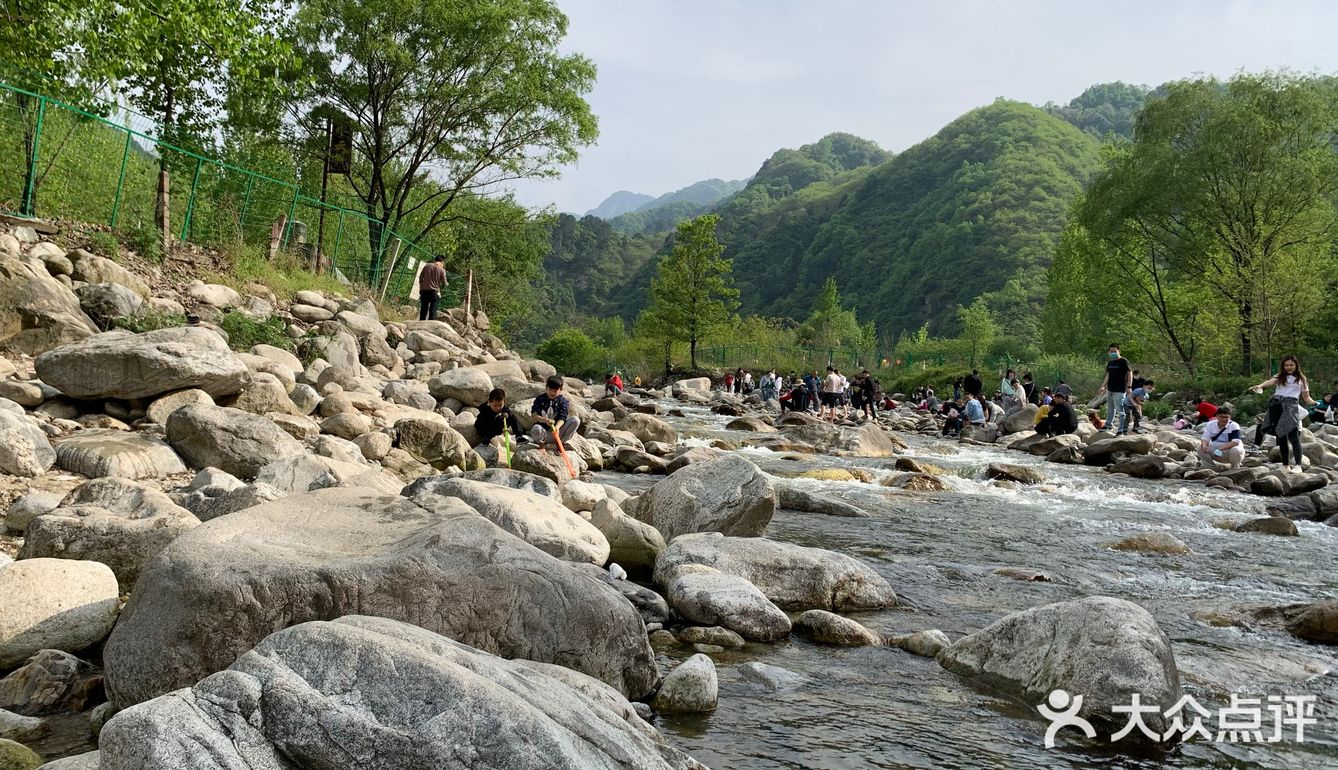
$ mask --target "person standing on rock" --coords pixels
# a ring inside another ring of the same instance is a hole
[[[1107,426],[1114,427],[1123,407],[1124,394],[1131,390],[1133,373],[1129,362],[1121,355],[1119,344],[1111,343],[1108,347],[1106,373],[1098,393],[1106,395],[1107,416],[1105,421]]]
[[[440,255],[436,255],[431,263],[424,266],[419,275],[420,320],[436,320],[441,289],[449,285],[443,265],[444,257]]]
[[[965,393],[970,396],[979,396],[983,389],[983,382],[977,369],[973,369],[970,375],[963,379],[962,386]]]
[[[570,403],[567,397],[562,394],[563,380],[557,376],[552,376],[547,379],[545,392],[535,398],[531,411],[535,424],[531,431],[531,437],[541,450],[547,451],[549,443],[553,441],[553,431],[556,430],[564,446],[575,435],[580,424],[580,418],[570,413]]]
[[[1048,413],[1036,426],[1037,433],[1044,436],[1054,436],[1074,433],[1077,429],[1078,419],[1074,410],[1066,394],[1056,393],[1051,396]]]
[[[1255,445],[1260,445],[1263,433],[1271,433],[1277,438],[1282,464],[1290,471],[1297,473],[1302,472],[1303,456],[1299,433],[1301,426],[1301,414],[1300,403],[1315,404],[1310,394],[1308,382],[1296,357],[1290,354],[1282,359],[1279,374],[1251,388],[1254,393],[1261,393],[1265,387],[1274,386],[1276,390],[1270,399],[1265,421],[1256,434]],[[1295,460],[1294,470],[1291,460]]]
[[[822,405],[827,411],[826,418],[835,423],[836,417],[836,408],[843,390],[841,377],[832,366],[827,366],[827,374],[822,383],[821,400]]]
[[[1017,379],[1015,370],[1009,368],[1001,381],[999,392],[1005,397],[1010,397],[1016,394],[1017,387],[1016,383]]]
[[[876,380],[867,369],[862,371],[859,385],[863,411],[866,417],[871,420],[877,420],[877,413],[880,387]]]
[[[1204,468],[1217,470],[1220,463],[1226,463],[1233,470],[1239,468],[1245,456],[1245,448],[1241,428],[1232,418],[1230,407],[1223,406],[1217,410],[1214,420],[1204,425],[1203,434],[1197,454]]]
[[[506,392],[500,388],[495,388],[490,392],[486,402],[479,406],[474,428],[479,436],[481,444],[487,445],[495,438],[509,431],[513,436],[520,437],[521,431],[506,402]]]

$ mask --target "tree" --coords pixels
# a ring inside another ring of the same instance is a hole
[[[1109,150],[1103,170],[1075,211],[1075,221],[1090,240],[1086,269],[1108,277],[1106,289],[1114,296],[1132,286],[1132,300],[1155,324],[1190,370],[1194,371],[1197,336],[1218,336],[1224,323],[1234,329],[1240,372],[1251,371],[1256,336],[1282,331],[1271,316],[1302,318],[1318,297],[1302,287],[1316,285],[1331,264],[1338,217],[1338,89],[1327,79],[1268,74],[1238,76],[1225,85],[1211,78],[1167,85],[1165,97],[1150,102],[1136,122],[1134,142]],[[1203,329],[1204,314],[1225,307],[1231,311],[1230,318]]]
[[[585,333],[573,328],[565,327],[557,331],[537,348],[536,355],[554,366],[560,372],[569,376],[592,376],[602,369],[609,352],[600,346]]]
[[[648,324],[666,339],[686,341],[689,345],[691,368],[697,369],[696,353],[698,341],[729,322],[738,305],[739,292],[732,283],[732,262],[721,258],[724,248],[716,238],[717,215],[705,215],[678,225],[673,249],[660,263],[656,277],[651,282]]]
[[[813,311],[799,329],[799,339],[802,343],[819,347],[834,348],[845,345],[858,344],[861,336],[861,330],[854,312],[843,308],[835,279],[828,276],[814,304]]]
[[[116,89],[125,93],[131,106],[158,120],[159,139],[183,147],[199,149],[212,145],[216,130],[228,117],[225,105],[240,93],[255,102],[267,101],[269,92],[292,85],[278,74],[293,65],[293,47],[280,31],[286,17],[285,8],[268,0],[234,0],[225,4],[209,0],[175,0],[165,3],[154,0],[103,0],[95,22],[106,56],[115,59]],[[156,219],[166,242],[170,225],[168,190],[170,179],[170,154],[163,151],[160,163],[160,182]]]
[[[425,0],[409,3],[387,0],[303,0],[296,19],[300,50],[316,82],[307,102],[333,105],[352,122],[354,163],[348,180],[374,226],[369,231],[373,278],[379,270],[382,234],[412,221],[414,243],[441,226],[462,216],[455,205],[463,195],[482,195],[509,181],[555,174],[558,166],[575,161],[579,148],[595,141],[597,124],[583,96],[594,86],[595,66],[582,55],[561,55],[556,48],[567,31],[567,19],[551,0]],[[422,186],[431,179],[438,184],[426,192]]]
[[[957,314],[963,328],[962,338],[969,353],[971,367],[976,367],[977,357],[983,357],[989,350],[999,332],[999,327],[983,298],[977,298],[971,305],[964,307],[959,306]]]

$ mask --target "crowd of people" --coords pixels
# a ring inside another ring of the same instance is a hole
[[[851,379],[834,366],[827,366],[825,373],[815,370],[803,373],[791,372],[788,376],[779,374],[774,369],[766,371],[754,380],[752,373],[742,369],[726,374],[723,380],[723,391],[745,396],[757,391],[764,400],[778,400],[782,411],[804,411],[818,414],[827,420],[836,420],[839,410],[841,418],[849,418],[853,412],[857,419],[875,420],[879,409],[895,408],[896,404],[884,396],[880,382],[867,369],[863,369]]]

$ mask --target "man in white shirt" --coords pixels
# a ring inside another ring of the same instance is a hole
[[[836,408],[843,390],[841,376],[835,372],[834,367],[828,366],[826,375],[823,380],[821,396],[822,404],[827,410],[827,418],[834,422],[836,418]]]
[[[1246,452],[1243,440],[1243,434],[1239,425],[1233,420],[1230,408],[1223,406],[1218,409],[1215,419],[1205,424],[1203,428],[1203,437],[1197,452],[1203,467],[1220,471],[1220,464],[1227,463],[1232,471],[1239,468]]]

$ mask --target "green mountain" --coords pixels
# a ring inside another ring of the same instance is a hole
[[[655,200],[654,196],[626,191],[619,191],[612,194],[596,207],[586,212],[586,216],[593,216],[605,219],[611,219],[620,215],[636,210],[642,206]]]
[[[663,232],[673,229],[679,221],[696,217],[711,210],[721,201],[741,190],[746,185],[746,180],[725,181],[715,178],[698,182],[650,201],[634,211],[610,219],[615,230],[626,235]]]
[[[1148,99],[1158,94],[1161,89],[1154,90],[1146,86],[1128,84],[1119,81],[1093,85],[1063,107],[1052,103],[1043,106],[1046,111],[1072,124],[1085,132],[1102,139],[1112,135],[1128,139],[1132,138],[1134,121]]]
[[[1097,167],[1099,142],[1092,136],[1034,106],[1001,100],[960,117],[931,138],[856,178],[836,178],[786,199],[775,210],[734,222],[723,235],[742,296],[742,312],[803,318],[826,279],[832,276],[861,319],[874,320],[884,335],[916,330],[927,322],[932,334],[956,331],[955,308],[985,293],[1007,331],[1024,335],[1033,332],[1049,264],[1071,202]]]

